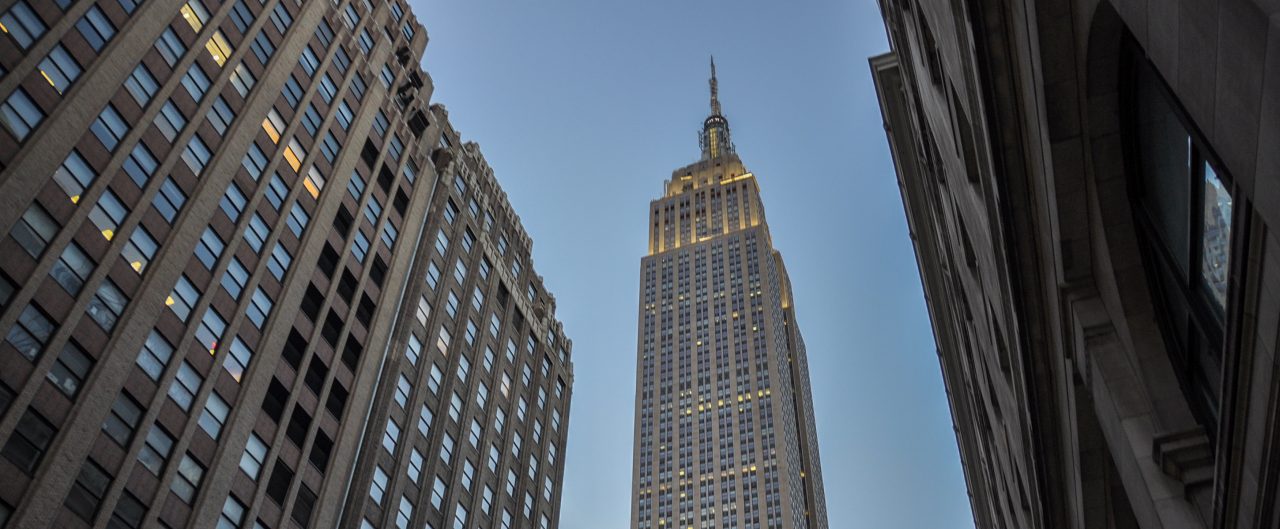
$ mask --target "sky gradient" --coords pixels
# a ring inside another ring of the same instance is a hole
[[[430,38],[423,65],[436,84],[434,101],[445,104],[464,139],[478,142],[534,242],[534,265],[559,303],[557,314],[574,344],[575,376],[560,525],[564,529],[627,529],[629,523],[639,264],[646,247],[647,208],[673,170],[698,159],[697,131],[708,112],[708,54],[716,55],[721,99],[740,157],[758,178],[774,244],[782,252],[794,285],[798,321],[808,348],[831,529],[967,529],[973,526],[927,312],[866,58],[888,49],[875,1],[579,0],[409,0]]]

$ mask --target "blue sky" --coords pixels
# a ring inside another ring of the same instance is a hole
[[[413,9],[431,37],[423,64],[436,83],[435,101],[445,104],[463,137],[478,142],[534,241],[534,263],[558,301],[558,314],[574,343],[575,375],[561,525],[565,529],[627,529],[629,517],[637,303],[640,258],[646,248],[647,201],[658,196],[671,171],[698,158],[696,132],[708,111],[708,54],[716,54],[721,98],[740,156],[759,179],[775,245],[783,253],[794,284],[798,318],[808,346],[831,528],[972,528],[972,521],[926,309],[866,58],[888,49],[875,1],[804,0],[799,2],[740,0],[412,0]]]

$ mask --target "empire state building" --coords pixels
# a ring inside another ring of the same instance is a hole
[[[710,110],[700,133],[701,159],[676,170],[664,185],[664,195],[650,202],[649,245],[641,264],[637,351],[637,375],[631,528],[639,529],[828,529],[805,347],[797,324],[790,282],[780,253],[773,247],[755,175],[746,169],[736,152],[719,100],[715,64],[711,61]]]

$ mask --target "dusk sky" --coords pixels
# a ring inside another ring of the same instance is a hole
[[[434,102],[443,103],[464,139],[478,142],[533,240],[534,265],[559,303],[557,313],[573,343],[575,376],[561,522],[563,529],[625,529],[629,526],[639,264],[646,247],[647,208],[673,170],[699,157],[696,133],[708,111],[708,54],[715,54],[722,101],[740,157],[760,182],[774,245],[782,252],[794,285],[798,320],[808,348],[827,502],[831,528],[948,529],[973,527],[935,347],[866,58],[889,48],[875,1],[581,0],[413,0],[413,8],[430,36],[423,66],[435,82]]]

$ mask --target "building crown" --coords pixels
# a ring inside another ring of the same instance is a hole
[[[709,81],[710,89],[710,106],[711,114],[705,119],[699,139],[703,159],[713,159],[735,151],[733,144],[731,140],[728,121],[722,114],[721,105],[718,99],[718,82],[716,76],[714,58],[712,55],[710,64],[711,74]]]

